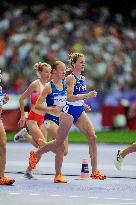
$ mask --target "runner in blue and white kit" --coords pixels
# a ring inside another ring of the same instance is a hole
[[[45,120],[45,125],[47,129],[48,134],[51,136],[57,137],[57,132],[59,124],[59,119],[61,110],[66,104],[66,97],[67,99],[66,92],[66,86],[64,80],[66,72],[66,67],[64,63],[60,61],[56,61],[52,66],[52,70],[53,78],[50,82],[46,84],[44,89],[35,106],[37,110],[38,109],[44,111],[45,109],[46,113],[44,118]],[[51,150],[56,153],[55,162],[55,166],[56,174],[54,180],[55,183],[67,183],[67,179],[62,176],[61,171],[62,164],[63,160],[63,156],[67,154],[68,144],[68,142],[66,138],[65,140],[59,149],[55,149]]]
[[[64,80],[62,80],[63,88],[62,90],[58,90],[55,85],[53,81],[50,81],[50,85],[52,90],[52,93],[48,95],[47,94],[46,100],[47,106],[65,106],[66,104],[66,86]],[[54,122],[58,125],[59,125],[59,117],[53,114],[46,113],[44,119],[45,121],[50,120]]]
[[[67,112],[69,114],[73,116],[73,123],[76,123],[84,110],[84,100],[78,100],[71,102],[72,101],[67,101],[66,105],[63,109],[63,112]],[[72,78],[74,78],[75,82],[73,95],[84,94],[85,94],[87,90],[86,89],[86,85],[84,79],[84,78],[85,77],[81,76],[78,78],[72,71],[72,75],[71,73]]]

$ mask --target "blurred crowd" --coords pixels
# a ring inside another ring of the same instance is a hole
[[[3,86],[11,92],[19,93],[23,91],[26,87],[35,77],[33,66],[37,61],[45,61],[51,64],[55,59],[60,59],[68,65],[68,54],[72,52],[81,52],[85,54],[86,58],[86,65],[85,74],[87,81],[88,87],[95,89],[102,93],[108,92],[112,92],[120,90],[136,90],[136,25],[134,25],[136,18],[136,10],[131,10],[129,18],[126,18],[122,13],[112,13],[108,7],[102,7],[92,8],[86,3],[81,3],[77,6],[67,5],[56,6],[52,8],[48,8],[46,5],[40,4],[28,6],[26,5],[16,6],[8,4],[3,5],[3,10],[0,14],[0,66],[3,72]]]

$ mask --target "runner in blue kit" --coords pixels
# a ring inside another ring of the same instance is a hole
[[[63,112],[67,112],[69,114],[73,116],[73,122],[76,123],[84,110],[84,100],[77,100],[72,102],[68,101],[67,101],[66,105],[63,109]],[[74,84],[74,90],[73,95],[84,94],[86,93],[86,86],[84,81],[84,77],[82,75],[81,78],[78,78],[73,72],[70,77],[71,78],[72,76],[72,81],[74,78],[75,83],[74,81],[75,86]],[[70,91],[69,89],[68,93]],[[95,95],[95,92],[94,93]]]
[[[62,90],[58,90],[55,85],[53,81],[50,81],[50,85],[52,90],[52,93],[48,95],[47,94],[46,100],[47,106],[58,105],[65,105],[66,99],[66,86],[64,82],[64,79],[62,82],[63,85],[63,89]],[[53,121],[54,122],[58,125],[59,125],[59,117],[51,114],[47,113],[44,118],[46,121],[49,120]]]
[[[92,124],[89,118],[85,112],[85,110],[89,110],[89,106],[88,106],[84,104],[84,100],[89,98],[96,97],[97,93],[95,90],[91,91],[87,93],[86,90],[85,77],[81,75],[82,71],[84,71],[85,62],[85,58],[83,54],[77,53],[72,53],[69,57],[69,61],[71,65],[72,69],[71,68],[72,72],[71,74],[67,76],[66,80],[67,94],[67,101],[60,114],[60,123],[58,131],[58,135],[56,140],[45,144],[46,145],[36,151],[31,152],[31,155],[29,161],[31,167],[35,167],[38,161],[39,156],[42,154],[52,150],[61,146],[64,141],[65,140],[72,125],[74,123],[77,128],[87,137],[89,145],[89,151],[92,169],[92,173],[91,173],[89,178],[102,180],[106,178],[106,176],[100,173],[100,172],[97,167],[97,153],[96,136],[93,125]]]
[[[51,88],[52,92],[46,96],[46,102],[47,106],[64,106],[66,103],[66,87],[64,79],[60,81],[60,83],[57,82],[57,88],[55,80],[52,79],[49,83]],[[63,156],[66,156],[68,152],[68,139],[66,138],[64,142],[64,147],[60,148],[62,149],[57,149],[57,153],[55,157],[55,166],[56,174],[54,180],[55,183],[67,183],[67,179],[62,176],[61,171],[62,164],[63,160]],[[56,139],[57,137],[57,132],[59,125],[59,115],[61,114],[56,114],[51,112],[47,112],[44,117],[44,123],[47,130],[48,134]],[[59,73],[58,71],[63,64],[63,66],[65,65],[61,62],[59,61],[55,61],[57,62],[53,64],[52,69],[52,73],[56,72]],[[61,86],[61,90],[58,89],[58,84],[60,88]],[[55,76],[54,74],[53,76]]]
[[[45,121],[44,123],[46,127],[47,131],[49,135],[54,137],[55,138],[57,137],[57,133],[59,122],[59,118],[62,107],[64,107],[66,103],[66,87],[65,82],[64,80],[66,71],[66,67],[64,63],[60,61],[56,61],[52,66],[52,71],[50,72],[54,75],[51,81],[47,83],[35,106],[35,108],[42,112],[46,112],[44,119]],[[66,138],[63,143],[58,149],[56,148],[52,150],[52,151],[56,153],[55,162],[55,166],[56,174],[54,178],[54,182],[57,183],[67,183],[67,179],[61,175],[61,169],[63,160],[63,156],[67,154],[68,145],[67,138]]]

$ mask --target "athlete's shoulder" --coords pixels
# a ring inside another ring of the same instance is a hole
[[[50,94],[52,92],[51,81],[49,83],[48,81],[45,85],[43,92],[46,93]]]
[[[27,89],[29,89],[33,90],[37,89],[37,84],[38,86],[37,80],[33,80],[35,81],[32,81],[29,85]]]
[[[65,78],[68,80],[74,80],[75,79],[73,75],[71,74],[70,74]]]
[[[50,81],[45,84],[45,88],[43,89],[51,88],[51,81]]]
[[[71,74],[66,77],[66,82],[67,84],[71,84],[75,83],[75,79],[73,75]]]
[[[32,81],[30,85],[35,86],[39,85],[39,79],[34,80],[33,83]]]

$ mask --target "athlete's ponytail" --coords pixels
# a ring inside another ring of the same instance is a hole
[[[45,62],[41,63],[43,62],[39,62],[34,65],[34,69],[38,72],[40,71],[41,73],[42,71],[45,67],[51,66]]]

